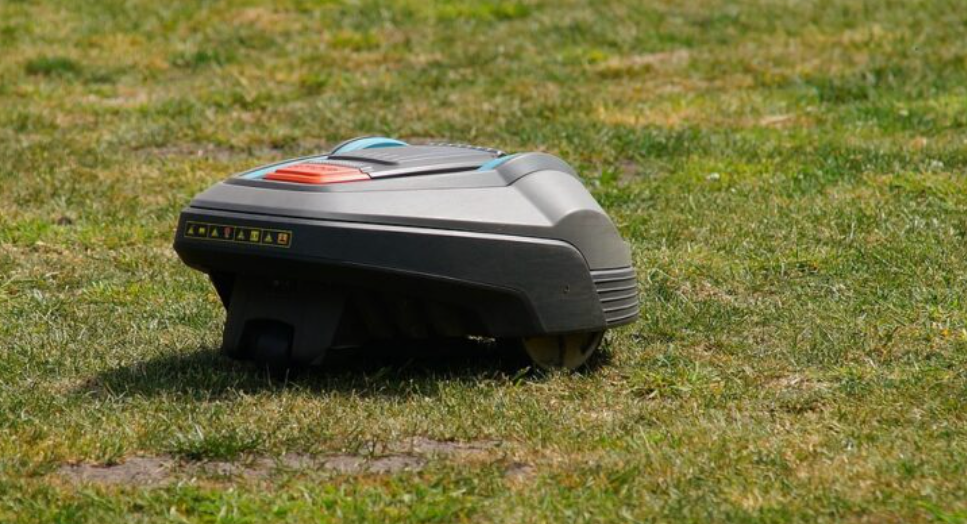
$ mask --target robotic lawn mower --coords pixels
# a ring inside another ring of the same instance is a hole
[[[174,247],[184,263],[208,275],[228,313],[221,349],[231,357],[254,360],[279,370],[318,362],[328,348],[361,345],[369,341],[480,336],[519,343],[538,367],[576,369],[600,346],[606,329],[635,321],[638,314],[637,288],[628,246],[570,166],[554,156],[541,153],[506,154],[498,150],[457,144],[410,145],[395,139],[370,137],[346,141],[327,154],[287,160],[232,176],[196,196],[180,216]]]

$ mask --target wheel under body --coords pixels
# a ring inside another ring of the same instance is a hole
[[[604,339],[604,331],[598,331],[520,338],[517,343],[537,367],[544,370],[576,370],[586,364],[599,348]]]
[[[516,338],[503,341],[522,351],[531,361],[535,367],[546,371],[561,370],[572,371],[583,367],[600,347],[604,339],[604,331],[589,332]],[[301,366],[291,357],[292,349],[292,332],[276,323],[267,323],[250,331],[248,335],[246,357],[275,374],[283,374]]]

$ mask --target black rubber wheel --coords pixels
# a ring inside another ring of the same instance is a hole
[[[267,368],[270,373],[275,376],[285,376],[292,367],[290,355],[292,340],[292,330],[287,326],[275,324],[269,324],[261,327],[254,335],[250,353],[252,360],[261,366]]]
[[[576,370],[584,365],[600,346],[604,338],[604,331],[591,332],[519,338],[519,345],[537,367],[546,370]]]

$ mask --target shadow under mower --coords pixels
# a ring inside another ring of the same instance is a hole
[[[346,141],[327,154],[291,159],[234,175],[197,195],[181,213],[173,248],[188,266],[208,274],[227,312],[221,350],[230,357],[253,360],[278,371],[319,362],[328,348],[364,345],[367,341],[481,336],[520,346],[538,367],[575,369],[583,365],[602,342],[605,329],[635,321],[639,311],[636,283],[628,246],[570,166],[558,158],[541,152],[509,154],[497,150],[460,144],[411,145],[391,138],[367,137]]]

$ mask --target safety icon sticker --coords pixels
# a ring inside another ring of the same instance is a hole
[[[287,248],[291,246],[293,232],[288,230],[248,227],[233,225],[187,221],[185,225],[184,236],[192,239],[223,241],[253,245],[258,245]]]

